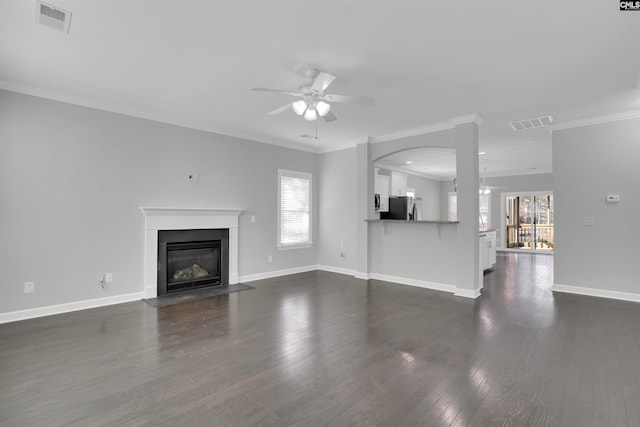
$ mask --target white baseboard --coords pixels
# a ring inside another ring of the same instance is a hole
[[[478,298],[481,294],[481,288],[475,289],[476,290],[471,290],[459,288],[456,287],[454,294],[456,296],[457,296],[474,299]]]
[[[324,265],[310,265],[306,266],[249,275],[238,276],[241,283],[318,270],[326,271],[355,277],[364,280],[373,279],[434,290],[448,292],[460,296],[471,298],[477,298],[480,294],[480,290],[473,291],[461,290],[452,285],[395,276],[372,273],[364,273],[349,269]],[[145,298],[145,291],[87,300],[4,313],[0,313],[0,324],[46,316],[112,305],[122,303],[140,300]],[[634,298],[624,298],[613,296],[605,296],[609,298],[624,299],[635,301],[640,301],[640,295],[632,294],[625,294]],[[567,290],[553,289],[558,291],[571,292]],[[587,288],[574,288],[578,290]],[[622,293],[613,293],[622,295]],[[583,293],[587,295],[593,294]]]
[[[239,276],[239,282],[242,283],[265,279],[273,278],[287,275],[300,273],[305,272],[314,271],[318,269],[316,265],[310,265],[288,269],[272,271],[267,272],[248,275],[243,275]]]
[[[605,298],[636,302],[640,302],[640,294],[623,292],[605,290],[599,289],[565,285],[554,283],[551,288],[552,291],[566,293]]]
[[[124,294],[101,298],[54,305],[4,313],[0,313],[0,324],[40,317],[82,310],[106,306],[128,302],[140,300],[144,298],[144,292],[135,292],[137,293]]]
[[[396,276],[387,275],[375,273],[371,273],[370,275],[372,279],[386,281],[406,285],[446,292],[454,293],[456,289],[455,285],[451,285],[415,279]]]
[[[356,276],[357,278],[357,274],[356,270],[344,268],[325,265],[317,265],[317,270],[325,271],[352,276]]]

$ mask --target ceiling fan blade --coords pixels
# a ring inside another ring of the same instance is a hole
[[[254,91],[262,92],[275,93],[284,94],[294,96],[302,96],[302,94],[298,92],[287,91],[285,90],[272,89],[256,87],[254,87],[249,90]]]
[[[281,113],[291,108],[291,103],[288,103],[268,113],[268,115],[273,115]]]
[[[329,111],[323,118],[326,122],[331,122],[336,120],[337,118],[333,112]]]
[[[338,95],[330,94],[325,94],[324,97],[325,100],[331,102],[354,103],[362,104],[367,105],[374,105],[375,99],[371,97],[363,96]]]
[[[312,84],[311,89],[322,93],[331,83],[335,80],[336,76],[325,72],[319,72]]]

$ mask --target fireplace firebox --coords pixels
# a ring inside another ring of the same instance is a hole
[[[190,229],[188,230],[158,230],[158,296],[200,288],[225,285],[229,283],[229,229]]]

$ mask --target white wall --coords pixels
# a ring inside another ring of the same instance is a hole
[[[455,292],[457,285],[456,277],[457,263],[456,253],[457,243],[457,225],[453,224],[439,226],[435,224],[421,223],[372,223],[370,227],[371,245],[371,258],[372,274],[377,275],[385,275],[399,280],[408,279],[417,281],[428,282],[425,286],[429,284],[446,285],[451,292]]]
[[[361,144],[357,154],[358,162],[371,164],[384,156],[401,151],[421,147],[435,147],[456,148],[456,168],[459,172],[459,204],[462,208],[460,224],[442,225],[439,233],[436,224],[389,224],[371,223],[366,227],[359,227],[357,238],[368,242],[366,257],[369,262],[358,264],[358,273],[363,276],[370,275],[385,275],[391,280],[403,282],[415,281],[439,285],[443,288],[454,289],[457,294],[472,297],[478,296],[480,284],[478,257],[478,166],[477,146],[478,142],[477,124],[466,122],[441,131],[372,144]],[[360,216],[358,220],[373,219],[373,214],[366,209],[368,200],[358,200]],[[360,179],[357,192],[373,193],[373,186]],[[366,271],[361,270],[362,266],[367,267]],[[372,177],[372,167],[369,172]]]
[[[408,177],[407,183],[408,187],[414,188],[416,197],[422,198],[422,220],[445,220],[448,218],[440,216],[440,181],[410,174]]]
[[[606,296],[614,296],[618,293],[628,293],[640,298],[640,229],[637,224],[640,213],[640,118],[603,124],[553,131],[554,196],[555,207],[554,288],[558,285],[604,291]],[[604,203],[607,194],[620,194],[621,203],[613,204]],[[594,226],[584,226],[584,217],[593,217]]]
[[[239,235],[239,272],[242,276],[317,264],[317,244],[311,249],[276,251],[276,200],[278,168],[311,172],[317,185],[317,156],[313,154],[159,123],[0,90],[0,195],[0,258],[2,262],[0,313],[139,292],[143,291],[143,216],[139,206],[238,208],[248,209],[240,218]],[[113,272],[114,280],[105,293],[97,283],[97,274]],[[23,294],[24,281],[35,281],[35,293]],[[199,173],[199,181],[191,184],[186,177],[191,172]],[[249,222],[250,215],[256,215],[256,224]],[[267,255],[273,255],[273,263],[267,263]],[[318,207],[316,190],[314,206]]]
[[[356,217],[356,171],[354,166],[356,161],[356,151],[354,147],[349,149],[320,154],[318,163],[319,187],[319,217],[318,264],[331,267],[335,271],[347,270],[351,275],[356,269],[356,230],[353,222]],[[344,257],[339,257],[342,251]]]

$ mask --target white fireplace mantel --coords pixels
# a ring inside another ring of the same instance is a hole
[[[238,284],[238,217],[245,209],[183,208],[140,207],[145,217],[145,251],[144,262],[145,298],[157,298],[158,241],[158,230],[207,229],[229,229],[229,284]]]

